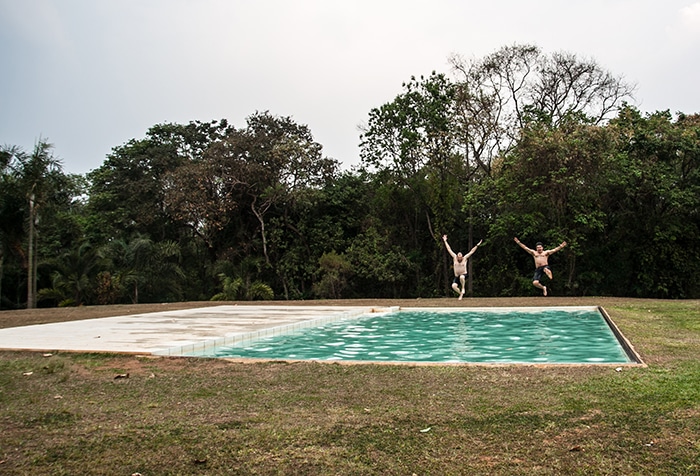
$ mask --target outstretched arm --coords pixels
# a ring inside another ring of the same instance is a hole
[[[515,236],[514,240],[520,247],[530,254],[533,255],[535,254],[535,251],[529,248],[520,242],[520,240],[516,237]]]
[[[454,258],[456,258],[456,253],[454,253],[447,241],[447,235],[443,235],[443,237],[442,237],[446,248],[449,254]]]
[[[470,251],[470,252],[465,255],[465,259],[468,259],[471,255],[475,254],[474,253],[477,249],[482,243],[483,240],[480,240]]]
[[[567,242],[565,241],[558,246],[557,247],[550,250],[547,250],[545,253],[548,255],[552,254],[560,250],[566,246],[567,246]]]

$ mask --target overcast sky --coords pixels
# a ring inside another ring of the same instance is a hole
[[[365,123],[370,110],[395,99],[411,76],[429,75],[433,71],[449,73],[448,57],[455,52],[468,59],[477,59],[511,44],[534,44],[547,53],[566,51],[597,62],[603,68],[637,86],[636,105],[640,110],[700,113],[700,0],[390,0],[0,0],[0,145],[18,145],[29,153],[40,137],[51,142],[67,173],[85,173],[100,166],[112,149],[132,139],[142,139],[153,124],[227,119],[236,127],[245,127],[245,118],[259,110],[293,118],[298,124],[307,124],[327,156],[340,160],[347,169],[359,162],[359,124]]]

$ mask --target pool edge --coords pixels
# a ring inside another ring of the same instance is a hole
[[[624,335],[620,330],[607,311],[601,306],[597,306],[599,311],[606,321],[623,349],[626,353],[629,359],[634,361],[627,365],[636,365],[646,367],[648,367],[629,340]]]

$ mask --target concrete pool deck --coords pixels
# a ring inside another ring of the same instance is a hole
[[[225,305],[219,306],[138,314],[0,329],[0,350],[107,352],[140,354],[181,355],[185,349],[224,339],[233,339],[259,331],[268,331],[311,322],[323,318],[336,319],[373,312],[386,312],[390,307],[362,306],[246,306]]]

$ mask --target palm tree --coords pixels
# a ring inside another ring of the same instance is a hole
[[[163,300],[170,300],[175,289],[175,295],[179,295],[179,280],[185,276],[177,261],[180,255],[180,247],[176,242],[168,241],[155,243],[146,235],[135,233],[128,241],[121,239],[114,240],[109,244],[107,253],[111,258],[113,268],[112,273],[117,281],[129,289],[128,294],[132,303],[138,303],[141,298],[142,291],[145,287],[151,291],[151,295]]]
[[[79,246],[63,253],[60,257],[47,263],[55,265],[55,270],[52,274],[52,287],[41,289],[37,296],[39,300],[55,300],[60,306],[89,304],[93,288],[94,279],[101,265],[103,258],[102,254],[86,241]]]
[[[35,146],[33,153],[30,156],[18,149],[14,150],[14,160],[9,162],[9,166],[17,177],[19,185],[24,192],[28,207],[27,268],[28,272],[27,287],[27,308],[34,308],[36,304],[36,275],[38,260],[36,249],[38,237],[37,228],[41,208],[46,202],[54,185],[56,175],[61,173],[61,162],[51,154],[52,144],[40,139]]]

